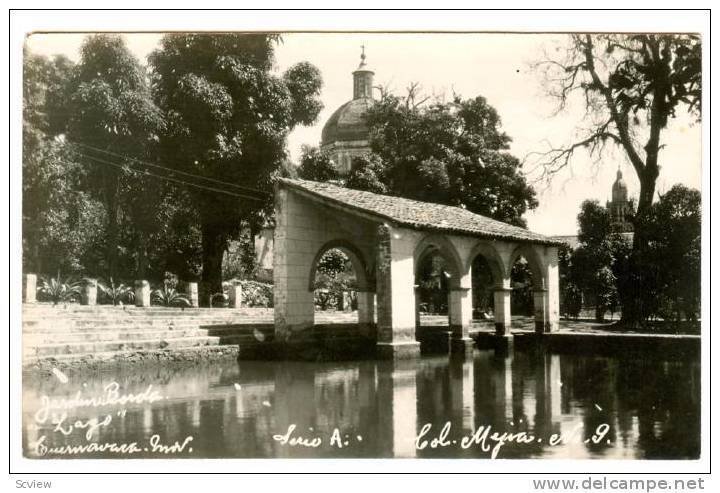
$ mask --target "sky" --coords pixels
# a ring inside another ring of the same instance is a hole
[[[583,199],[598,199],[603,205],[610,197],[611,187],[619,168],[622,172],[631,197],[638,197],[639,183],[634,171],[620,150],[608,152],[598,164],[582,153],[550,181],[536,181],[532,153],[571,142],[583,113],[582,104],[573,104],[559,115],[554,115],[555,102],[544,93],[541,76],[531,65],[564,41],[561,34],[432,33],[286,33],[276,49],[276,70],[280,73],[297,62],[308,61],[320,69],[324,83],[321,95],[324,108],[314,126],[296,128],[289,137],[288,146],[292,158],[297,162],[302,144],[318,145],[323,125],[335,109],[352,98],[352,71],[356,69],[360,60],[361,44],[365,46],[368,66],[375,71],[375,85],[382,85],[402,94],[411,82],[419,82],[425,94],[451,97],[454,92],[466,98],[482,95],[497,110],[502,120],[502,128],[513,140],[510,151],[520,159],[527,158],[524,170],[537,192],[539,207],[525,214],[530,230],[549,235],[573,235],[578,231],[576,218]],[[701,126],[682,114],[663,133],[663,147],[660,158],[661,169],[656,189],[661,194],[678,182],[700,190],[701,184]],[[33,34],[27,38],[27,47],[34,53],[46,55],[64,54],[77,62],[84,34]],[[157,47],[161,34],[133,33],[124,35],[129,48],[142,61]]]

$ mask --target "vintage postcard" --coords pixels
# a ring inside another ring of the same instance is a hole
[[[204,28],[110,29],[33,29],[22,34],[21,159],[9,165],[21,182],[21,237],[18,242],[17,325],[10,328],[22,348],[12,372],[18,373],[22,464],[30,468],[77,471],[77,461],[92,459],[93,469],[142,467],[153,472],[198,471],[196,459],[210,459],[219,472],[228,459],[272,459],[282,471],[289,459],[342,460],[339,470],[393,471],[393,463],[433,468],[437,458],[466,472],[519,471],[517,463],[536,471],[577,459],[598,472],[621,460],[626,472],[662,470],[662,460],[684,472],[709,470],[705,420],[709,306],[705,306],[706,240],[703,140],[710,113],[705,110],[707,38],[696,28],[595,29],[551,30],[495,28],[446,30],[296,29]],[[696,483],[671,484],[679,492]]]

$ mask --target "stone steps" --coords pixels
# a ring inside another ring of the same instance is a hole
[[[134,330],[112,331],[77,333],[69,332],[31,334],[25,334],[23,338],[23,343],[30,346],[35,346],[44,344],[61,343],[92,342],[105,342],[126,341],[156,339],[160,340],[170,338],[208,336],[207,331],[196,327],[188,327],[186,328],[177,328],[165,330],[150,330],[140,331]]]
[[[155,315],[164,314],[170,316],[194,316],[206,314],[248,315],[265,312],[271,314],[273,309],[263,308],[251,308],[247,307],[241,308],[171,308],[155,306],[147,307],[136,307],[132,306],[116,307],[109,305],[86,306],[80,305],[69,305],[66,309],[60,306],[54,307],[50,305],[36,304],[24,304],[23,309],[24,316],[66,315],[71,316],[75,315],[80,316],[104,315],[113,316],[120,313],[129,314],[142,314]]]
[[[179,349],[192,347],[220,345],[220,338],[211,336],[196,336],[192,337],[178,337],[163,339],[155,339],[120,341],[86,342],[54,343],[41,344],[26,348],[23,355],[24,359],[33,358],[53,357],[61,355],[75,355],[80,356],[88,354],[127,351],[164,349]]]
[[[94,358],[98,355],[119,355],[145,351],[183,350],[207,346],[232,345],[258,345],[272,340],[274,332],[273,310],[260,308],[222,309],[197,308],[185,309],[157,307],[142,308],[132,307],[115,307],[107,305],[91,306],[71,305],[54,307],[47,304],[23,305],[23,360],[32,360],[51,358],[75,359],[87,357]],[[339,339],[357,336],[357,327],[348,328],[356,319],[356,314],[340,312],[316,313],[317,324],[332,324],[331,330],[316,328],[296,336],[300,341],[309,338]]]
[[[121,321],[115,321],[104,323],[91,322],[78,325],[58,323],[54,324],[47,324],[24,327],[23,334],[48,334],[64,332],[69,333],[80,333],[105,331],[148,330],[154,330],[165,329],[169,327],[178,328],[224,326],[231,326],[237,324],[236,320],[229,321],[223,320],[209,320],[205,321],[183,320],[155,320],[151,321],[144,321],[140,323],[132,323]]]

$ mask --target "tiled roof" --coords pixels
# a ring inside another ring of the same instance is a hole
[[[337,185],[304,180],[280,179],[281,183],[334,203],[390,221],[399,225],[416,229],[437,231],[489,238],[558,245],[562,243],[553,238],[532,232],[526,229],[488,218],[471,212],[463,208],[384,195],[342,187]]]

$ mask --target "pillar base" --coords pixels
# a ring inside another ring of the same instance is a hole
[[[415,341],[416,342],[390,343],[379,343],[376,345],[377,351],[377,355],[378,359],[396,360],[416,358],[420,357],[420,343]]]
[[[458,338],[450,337],[450,354],[453,356],[459,356],[467,358],[471,358],[473,354],[475,341],[468,337],[462,338]]]

